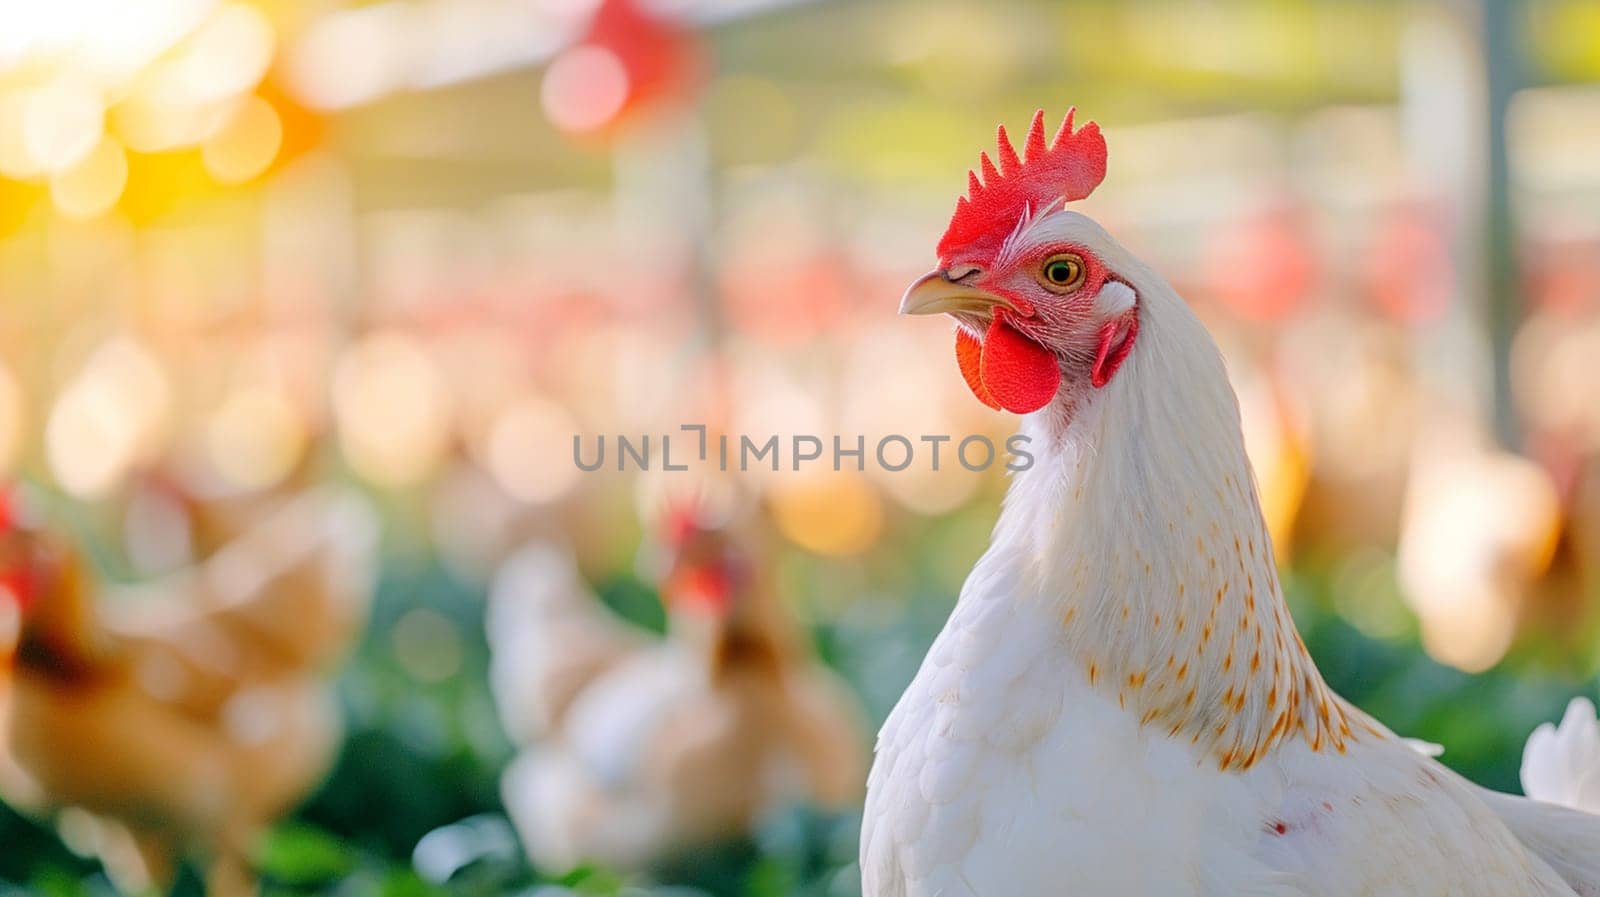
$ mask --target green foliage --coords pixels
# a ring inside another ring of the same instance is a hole
[[[360,855],[348,844],[325,830],[307,824],[292,822],[279,827],[268,837],[258,858],[259,867],[264,877],[289,889],[310,888],[334,882],[351,874],[360,863]]]

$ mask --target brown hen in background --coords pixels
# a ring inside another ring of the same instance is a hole
[[[14,521],[0,536],[0,560],[15,581],[21,609],[5,735],[16,766],[33,786],[37,810],[73,809],[93,820],[91,843],[118,885],[130,891],[170,887],[179,861],[191,858],[205,864],[208,893],[225,897],[255,893],[252,852],[265,827],[305,798],[328,772],[343,730],[327,677],[365,621],[372,584],[375,522],[360,500],[329,490],[315,490],[283,501],[253,526],[193,568],[132,590],[102,584],[78,547],[62,534],[29,521]]]

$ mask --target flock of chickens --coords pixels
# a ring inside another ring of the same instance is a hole
[[[361,497],[329,487],[240,499],[202,499],[166,478],[140,487],[181,517],[193,562],[136,586],[113,585],[100,575],[83,546],[21,489],[11,491],[0,512],[0,800],[45,824],[56,824],[73,849],[98,855],[115,884],[126,893],[166,892],[185,861],[203,870],[208,894],[230,897],[257,892],[254,859],[266,829],[309,796],[331,769],[343,735],[331,674],[362,631],[374,583],[378,524]],[[520,751],[502,779],[505,804],[537,866],[557,873],[591,861],[624,872],[748,830],[761,814],[785,802],[844,808],[859,803],[865,777],[865,717],[844,682],[817,662],[777,593],[760,549],[693,509],[668,514],[655,540],[669,631],[658,637],[612,613],[581,579],[570,551],[537,537],[505,559],[492,585],[487,616],[494,693],[505,729]],[[130,537],[140,524],[130,510]]]

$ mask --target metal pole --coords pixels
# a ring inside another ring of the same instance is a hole
[[[1520,445],[1521,436],[1511,390],[1510,352],[1512,340],[1521,317],[1515,222],[1511,203],[1509,162],[1507,148],[1506,114],[1511,98],[1523,79],[1519,55],[1522,3],[1518,0],[1481,0],[1480,18],[1481,36],[1487,82],[1487,177],[1484,214],[1485,234],[1485,322],[1490,342],[1493,370],[1493,426],[1500,445],[1515,451]]]

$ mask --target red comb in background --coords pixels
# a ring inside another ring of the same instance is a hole
[[[698,535],[725,530],[729,523],[731,514],[728,503],[732,496],[719,493],[718,484],[711,481],[686,478],[687,482],[677,482],[657,498],[654,511],[647,515],[652,518],[660,541],[666,547],[676,550]]]
[[[0,569],[0,600],[11,599],[25,612],[34,598],[35,590],[35,581],[31,571],[23,567]]]
[[[32,572],[25,564],[15,563],[15,559],[0,561],[0,598],[9,597],[25,610],[33,598],[35,581]],[[0,537],[17,528],[19,514],[17,490],[12,486],[0,487]]]
[[[1104,180],[1108,149],[1097,125],[1092,121],[1073,131],[1075,108],[1069,110],[1054,137],[1046,144],[1043,109],[1036,111],[1020,158],[1002,124],[997,131],[998,167],[986,152],[980,155],[981,180],[978,171],[969,171],[968,193],[958,200],[957,207],[937,250],[941,260],[951,261],[953,252],[964,249],[982,257],[994,254],[1026,212],[1037,212],[1059,201],[1072,202],[1085,198]]]
[[[708,512],[700,497],[679,497],[669,503],[661,517],[661,540],[669,559],[669,568],[662,583],[662,597],[669,607],[698,607],[721,615],[731,609],[736,591],[747,575],[744,558],[732,544],[728,532]]]
[[[664,513],[662,523],[663,539],[665,543],[674,548],[682,546],[694,533],[702,528],[696,508],[692,502],[685,501],[672,504]]]

